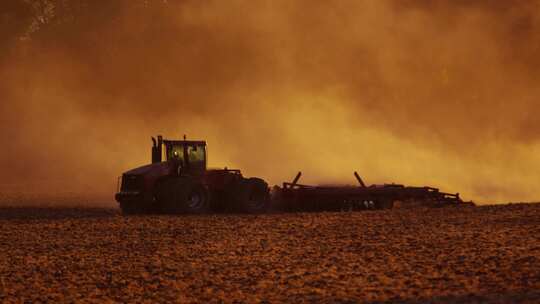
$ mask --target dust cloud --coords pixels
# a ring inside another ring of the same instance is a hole
[[[540,179],[540,123],[536,111],[540,105],[540,1],[531,1],[253,1],[20,1],[18,5],[0,4],[0,130],[4,143],[0,160],[0,191],[5,195],[24,192],[42,195],[60,193],[113,198],[117,176],[128,169],[149,162],[150,135],[207,139],[210,167],[240,167],[247,176],[262,176],[273,185],[292,178],[301,169],[308,183],[354,183],[352,172],[356,169],[368,183],[395,182],[414,185],[433,185],[483,203],[539,200],[536,184]]]

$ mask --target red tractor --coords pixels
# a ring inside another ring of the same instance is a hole
[[[126,172],[122,175],[118,193],[114,196],[124,214],[155,213],[177,213],[200,214],[209,212],[232,211],[251,213],[263,213],[269,206],[270,200],[268,184],[261,178],[244,178],[239,170],[223,169],[207,169],[207,155],[206,142],[186,140],[185,135],[183,140],[164,140],[160,135],[156,139],[152,137],[152,163]]]

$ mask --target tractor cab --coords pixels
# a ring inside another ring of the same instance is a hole
[[[198,172],[205,171],[207,166],[206,141],[192,141],[186,140],[184,135],[184,140],[164,140],[161,135],[156,139],[152,137],[153,144],[152,149],[152,163],[169,162],[177,164],[180,170],[191,172]]]
[[[206,142],[189,140],[184,136],[183,140],[169,140],[157,135],[157,138],[152,137],[151,164],[135,168],[123,173],[115,197],[124,213],[131,214],[153,212],[201,214],[211,211],[236,210],[252,213],[264,212],[269,203],[269,195],[268,184],[260,178],[244,178],[240,170],[222,169],[207,169],[207,155]]]

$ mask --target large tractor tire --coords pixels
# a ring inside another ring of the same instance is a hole
[[[270,202],[270,196],[268,187],[267,183],[263,180],[259,178],[250,178],[241,181],[239,185],[237,200],[238,206],[241,212],[253,214],[258,214],[266,212],[269,208]]]
[[[169,213],[203,214],[208,212],[210,208],[210,199],[208,189],[202,184],[190,178],[183,177],[167,179],[159,184],[156,196],[162,212]]]

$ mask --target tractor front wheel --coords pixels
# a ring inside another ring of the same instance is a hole
[[[208,212],[210,205],[209,193],[204,185],[197,184],[192,186],[187,196],[184,207],[184,211],[187,213],[196,214],[200,214]]]
[[[188,178],[175,178],[173,179],[169,179],[161,183],[158,188],[156,197],[163,212],[168,213],[176,213],[199,214],[208,213],[210,206],[209,192],[205,186]]]

